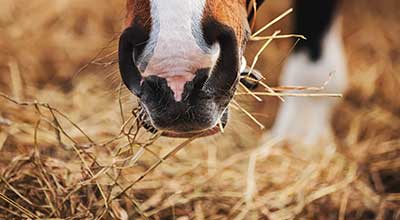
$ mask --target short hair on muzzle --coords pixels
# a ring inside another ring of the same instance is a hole
[[[192,81],[185,84],[182,100],[178,102],[174,100],[172,90],[169,88],[165,79],[155,76],[143,77],[136,64],[137,53],[141,50],[137,46],[148,40],[148,34],[140,23],[135,22],[123,32],[120,38],[119,48],[118,52],[119,56],[119,65],[122,78],[125,85],[131,92],[139,98],[140,105],[144,108],[152,125],[158,129],[165,130],[173,130],[179,132],[189,132],[195,130],[203,130],[214,126],[224,115],[227,111],[227,107],[234,94],[239,77],[239,54],[238,41],[233,29],[219,22],[212,18],[206,18],[203,22],[203,33],[205,41],[209,46],[218,43],[220,47],[220,53],[218,61],[214,67],[210,69],[203,69],[197,70],[195,78]]]

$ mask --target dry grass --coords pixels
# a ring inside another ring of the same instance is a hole
[[[76,0],[60,1],[39,0],[30,2],[19,0],[4,0],[0,9],[0,49],[0,219],[194,219],[198,220],[227,219],[269,219],[273,220],[296,219],[400,219],[400,100],[396,93],[400,85],[400,55],[398,1],[390,0],[380,3],[371,0],[347,1],[344,7],[345,33],[351,76],[351,88],[336,112],[333,123],[336,134],[336,144],[321,145],[318,156],[306,159],[278,140],[273,140],[259,148],[256,144],[260,131],[256,123],[270,126],[279,101],[276,97],[264,98],[263,95],[275,95],[273,91],[262,88],[250,97],[237,96],[232,108],[235,116],[223,135],[203,139],[171,140],[148,134],[138,127],[131,110],[135,104],[128,92],[120,89],[114,51],[123,13],[123,0],[114,1],[98,0],[94,8],[93,2]],[[258,58],[256,68],[263,71],[268,85],[275,86],[280,68],[292,45],[289,40],[274,40]],[[287,10],[287,1],[270,1],[258,14],[258,22],[254,25],[259,28]],[[288,34],[288,19],[284,18],[266,31],[265,35],[273,34],[277,26]],[[270,38],[251,44],[248,51],[249,61]],[[286,87],[273,87],[275,92],[290,90],[309,90],[320,92],[320,88]],[[254,96],[263,99],[259,103]]]

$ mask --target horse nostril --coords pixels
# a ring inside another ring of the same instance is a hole
[[[120,37],[118,50],[119,66],[120,71],[122,79],[127,88],[137,96],[140,97],[141,93],[141,88],[140,84],[142,80],[142,75],[140,71],[137,67],[135,61],[132,56],[139,56],[138,49],[137,45],[142,42],[146,42],[148,38],[148,35],[144,29],[145,28],[140,25],[135,24],[130,27],[124,30]]]

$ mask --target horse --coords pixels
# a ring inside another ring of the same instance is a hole
[[[121,77],[127,88],[138,98],[141,109],[140,116],[145,127],[152,132],[161,131],[164,136],[183,138],[214,135],[227,125],[229,118],[229,105],[243,74],[248,74],[243,55],[251,33],[250,25],[255,16],[255,4],[258,8],[265,2],[261,0],[127,0],[124,29],[120,37],[118,53]],[[344,92],[347,86],[346,62],[341,33],[341,25],[339,13],[340,0],[294,0],[294,33],[303,35],[308,39],[299,42],[285,64],[281,79],[281,85],[291,85],[314,86],[321,85],[333,74],[325,89],[330,92]],[[290,140],[296,140],[311,144],[331,135],[330,122],[332,111],[337,101],[325,98],[300,98],[290,97],[282,104],[270,134]]]

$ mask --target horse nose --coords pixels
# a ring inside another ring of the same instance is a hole
[[[212,109],[212,101],[206,98],[206,100],[202,94],[202,88],[207,78],[207,74],[201,73],[197,73],[195,77],[192,81],[185,83],[184,88],[181,94],[181,98],[178,102],[173,90],[168,83],[167,79],[156,76],[152,76],[146,77],[142,84],[142,92],[140,101],[147,113],[153,126],[159,130],[166,130],[178,132],[185,132],[203,130],[210,128],[213,124],[215,118],[213,112],[209,110]]]

